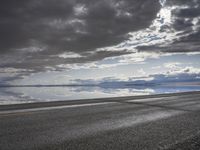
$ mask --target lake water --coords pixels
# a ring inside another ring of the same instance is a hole
[[[56,101],[65,100],[69,100],[86,99],[99,98],[112,97],[127,96],[148,95],[152,94],[173,93],[177,92],[196,91],[200,91],[200,86],[181,86],[183,87],[177,86],[161,86],[147,87],[141,86],[133,87],[125,88],[127,87],[121,88],[106,88],[91,86],[76,86],[74,87],[13,87],[5,88],[1,87],[0,90],[0,105],[7,104],[25,103],[36,102]]]

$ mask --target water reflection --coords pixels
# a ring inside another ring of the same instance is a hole
[[[14,87],[0,88],[0,104],[26,103],[33,102],[55,101],[64,100],[90,99],[95,98],[111,97],[126,96],[147,95],[151,94],[172,93],[176,92],[195,91],[200,91],[200,86],[162,86],[146,87],[142,86],[117,88],[118,87],[113,87],[105,88],[107,87],[83,86],[77,86],[73,87]]]

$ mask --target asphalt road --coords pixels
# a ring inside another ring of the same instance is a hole
[[[177,150],[200,150],[200,92],[192,92],[190,93],[185,93],[164,95],[115,98],[90,100],[48,103],[0,106],[0,150],[154,150],[158,149]]]

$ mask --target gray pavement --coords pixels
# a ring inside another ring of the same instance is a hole
[[[190,93],[185,93],[164,95],[116,98],[76,101],[48,103],[0,106],[0,150],[97,150],[145,150],[168,149],[183,149],[200,150],[200,92],[192,92]]]

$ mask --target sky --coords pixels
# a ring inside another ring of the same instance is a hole
[[[0,84],[26,85],[43,84],[70,84],[79,83],[83,84],[98,83],[108,81],[131,81],[139,79],[151,80],[155,80],[159,79],[164,80],[171,78],[179,80],[184,78],[195,81],[200,79],[200,0],[100,0],[36,0],[0,0]]]

